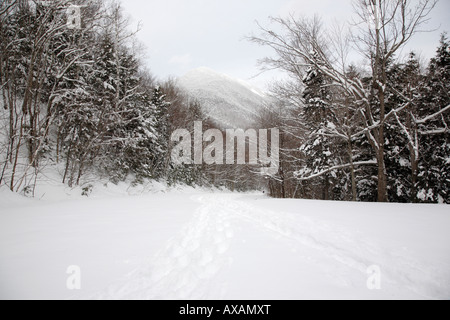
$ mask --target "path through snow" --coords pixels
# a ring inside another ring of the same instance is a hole
[[[192,199],[200,204],[191,221],[153,258],[143,263],[132,273],[100,294],[95,298],[124,299],[227,299],[329,298],[450,298],[449,273],[435,265],[415,258],[404,248],[384,246],[353,228],[314,216],[311,212],[304,214],[287,206],[290,211],[274,211],[263,205],[271,201],[259,196],[228,194],[193,195]],[[378,265],[382,271],[382,288],[378,291],[371,291],[367,289],[368,267]],[[300,209],[302,202],[297,202]],[[314,202],[303,202],[310,205]]]

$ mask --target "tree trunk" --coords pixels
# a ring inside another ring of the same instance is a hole
[[[15,108],[15,104],[12,97],[13,93],[11,92],[12,88],[8,84],[9,90],[8,95],[8,101],[10,112],[9,121],[10,147],[10,160],[9,158],[10,163],[13,163],[13,156],[15,141],[15,136],[17,129],[17,120],[15,116],[16,112]]]
[[[411,198],[411,202],[413,203],[417,203],[417,190],[418,172],[418,162],[415,158],[415,155],[414,158],[412,161],[412,175]]]
[[[281,181],[280,183],[281,193],[281,197],[282,199],[286,199],[287,198],[286,189],[286,181],[283,169],[281,167],[280,172],[280,177]]]
[[[356,202],[357,200],[357,191],[356,180],[355,169],[353,161],[353,150],[351,141],[351,137],[349,137],[348,144],[348,150],[351,167],[350,166],[351,171],[352,191],[352,201]]]
[[[2,172],[0,178],[0,187],[1,185],[2,184],[6,169],[8,164],[8,160],[10,152],[10,146],[8,143],[8,146],[7,153],[5,157],[5,162],[3,166]]]
[[[71,161],[72,147],[73,146],[70,146],[66,158],[67,156],[65,170],[62,183],[66,183],[67,176],[68,174]]]
[[[379,12],[376,12],[374,17],[376,25],[376,53],[373,72],[373,89],[378,90],[378,99],[380,106],[380,127],[378,130],[376,139],[378,145],[376,149],[378,166],[378,202],[388,202],[387,185],[387,174],[384,157],[385,153],[385,147],[384,149],[385,141],[384,133],[386,108],[385,99],[385,90],[387,82],[387,76],[386,71],[387,67],[385,54],[381,39],[381,31],[382,27],[380,24],[381,17],[379,16]],[[376,7],[380,5],[376,0],[373,5]]]
[[[76,184],[78,187],[80,184],[81,178],[83,174],[84,166],[84,164],[82,163],[80,163],[79,170],[78,169],[78,174]]]
[[[324,180],[323,196],[323,200],[327,201],[330,200],[329,191],[330,184],[329,181],[329,176],[327,175],[324,176],[325,182]]]
[[[384,145],[383,147],[379,152],[377,159],[378,163],[378,202],[388,202],[387,185],[387,176],[385,163],[384,158]]]
[[[10,190],[14,192],[14,187],[15,177],[18,161],[20,148],[22,140],[23,132],[23,124],[24,120],[22,115],[21,121],[19,138],[18,139],[18,143],[15,152],[14,162],[12,170],[10,188]],[[13,153],[12,149],[11,152],[12,153]]]

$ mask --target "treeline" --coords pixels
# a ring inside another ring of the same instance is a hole
[[[57,165],[61,172],[62,181],[70,186],[82,184],[84,175],[107,177],[115,183],[132,175],[137,184],[145,179],[164,179],[172,183],[182,182],[194,184],[201,184],[207,181],[206,176],[197,168],[185,166],[174,167],[170,161],[170,134],[173,128],[189,128],[195,120],[204,120],[198,103],[189,101],[171,81],[157,83],[139,60],[139,46],[118,3],[105,4],[100,0],[78,1],[20,1],[9,0],[1,2],[0,9],[0,80],[2,113],[0,184],[14,191],[32,195],[39,175],[48,164]],[[72,26],[68,19],[78,19],[67,9],[74,5],[80,5],[80,26]]]
[[[62,182],[72,187],[82,185],[89,194],[89,182],[100,177],[116,183],[131,177],[136,185],[148,179],[164,180],[171,184],[208,185],[243,191],[268,189],[272,197],[334,200],[450,203],[450,143],[449,139],[450,103],[450,43],[444,35],[434,58],[425,66],[413,53],[403,62],[396,58],[414,34],[423,26],[437,1],[377,0],[355,2],[355,24],[349,33],[341,25],[331,32],[325,29],[319,19],[294,18],[274,19],[277,28],[262,28],[262,35],[250,38],[256,43],[273,48],[276,55],[263,61],[263,65],[285,71],[289,80],[275,84],[272,90],[277,102],[260,115],[259,128],[280,128],[280,169],[277,175],[262,177],[258,166],[192,165],[176,165],[170,160],[173,143],[169,137],[176,128],[190,129],[193,136],[195,121],[203,121],[204,131],[216,126],[204,116],[200,104],[181,93],[174,81],[157,82],[140,60],[140,47],[118,2],[106,3],[102,0],[49,1],[3,0],[0,5],[0,183],[13,191],[33,195],[38,181],[48,167],[59,169]],[[366,63],[356,66],[348,63],[351,50],[357,53]]]
[[[256,43],[273,48],[277,55],[262,61],[264,66],[284,70],[289,79],[273,86],[273,91],[280,105],[266,114],[261,121],[277,123],[282,130],[282,144],[281,168],[278,175],[271,177],[269,184],[272,196],[284,198],[301,198],[331,200],[450,203],[450,51],[448,38],[443,34],[436,56],[425,66],[413,52],[405,61],[398,61],[396,56],[409,40],[424,24],[437,1],[362,1],[355,2],[355,24],[349,32],[342,25],[328,31],[319,19],[298,18],[274,19],[275,29],[262,28],[262,35],[250,38]],[[360,66],[348,64],[350,52],[357,53],[366,63]]]
[[[243,191],[262,187],[261,177],[254,175],[251,166],[236,167],[211,165],[175,165],[171,160],[171,152],[174,143],[170,138],[171,133],[178,128],[189,129],[193,135],[195,121],[202,121],[205,129],[214,128],[214,124],[206,118],[199,103],[185,95],[172,80],[156,81],[140,60],[141,48],[135,37],[138,30],[133,31],[118,2],[107,2],[102,0],[74,1],[61,0],[49,1],[7,0],[0,4],[0,126],[0,175],[0,185],[32,197],[40,179],[50,170],[60,172],[61,181],[71,187],[82,186],[86,195],[92,190],[91,182],[100,178],[116,183],[129,179],[138,184],[150,179],[164,181],[172,185],[180,183],[195,186],[214,186]]]

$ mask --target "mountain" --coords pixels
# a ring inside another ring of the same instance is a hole
[[[224,74],[219,73],[207,68],[202,67],[191,71],[178,79],[178,84],[187,94],[201,103],[204,113],[222,129],[231,128],[251,128],[254,124],[260,111],[268,104],[269,97],[260,90],[254,87],[242,80],[233,78]]]

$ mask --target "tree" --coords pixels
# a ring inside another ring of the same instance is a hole
[[[366,83],[360,79],[352,79],[346,72],[348,67],[345,62],[346,50],[348,43],[334,39],[324,32],[318,19],[296,19],[292,17],[286,19],[278,18],[273,20],[284,30],[285,34],[277,33],[261,26],[263,33],[261,37],[252,37],[251,40],[261,45],[268,46],[274,49],[278,57],[262,60],[266,65],[287,71],[294,79],[298,79],[304,72],[305,68],[316,68],[330,79],[330,85],[339,89],[347,99],[351,99],[347,104],[352,106],[359,118],[357,122],[358,130],[350,136],[335,131],[336,135],[350,141],[365,137],[372,149],[375,160],[341,164],[305,178],[310,178],[325,175],[335,170],[352,168],[363,165],[377,164],[377,199],[381,202],[388,201],[388,192],[385,145],[386,141],[385,132],[388,121],[411,104],[410,100],[390,111],[386,107],[387,100],[386,91],[389,86],[388,79],[388,64],[390,60],[411,38],[427,20],[427,17],[436,4],[436,0],[426,0],[416,4],[403,0],[392,0],[386,1],[374,0],[366,1],[360,0],[355,7],[356,15],[360,18],[359,25],[359,31],[353,35],[353,43],[360,48],[360,52],[370,61],[371,72]]]
[[[419,200],[426,202],[441,202],[450,203],[450,160],[450,131],[449,127],[450,121],[450,112],[443,112],[449,109],[450,101],[450,43],[444,33],[441,39],[440,45],[437,51],[436,57],[432,59],[428,69],[424,90],[418,110],[419,117],[430,120],[426,121],[422,120],[417,120],[420,137],[420,160],[418,186],[417,191]],[[429,114],[437,116],[430,117]]]
[[[66,94],[64,87],[65,77],[69,71],[77,65],[81,65],[87,63],[84,58],[88,43],[79,40],[84,34],[92,29],[92,21],[98,18],[93,14],[86,14],[84,22],[84,28],[77,30],[67,28],[66,9],[70,1],[58,0],[44,5],[37,1],[32,8],[30,1],[8,1],[6,9],[2,11],[0,31],[2,40],[0,59],[2,79],[2,93],[5,104],[9,110],[9,144],[7,160],[3,168],[9,167],[10,175],[8,184],[11,190],[19,191],[34,180],[39,171],[39,161],[48,148],[49,136],[55,118],[57,101]],[[27,163],[21,163],[21,151],[25,148],[27,152]],[[84,4],[88,7],[97,6],[97,0],[92,0]]]
[[[161,84],[160,88],[165,97],[165,100],[168,105],[167,112],[168,127],[171,131],[182,128],[189,130],[192,137],[194,133],[194,123],[197,121],[202,121],[204,128],[214,127],[208,121],[202,110],[199,102],[183,93],[181,89],[177,87],[175,80],[170,79]],[[176,164],[170,162],[166,174],[166,180],[172,185],[179,183],[191,186],[197,185],[214,184],[214,177],[216,177],[214,170],[208,171],[208,167],[204,165]],[[172,154],[173,142],[169,140],[168,150],[168,154]]]
[[[331,157],[336,151],[337,145],[333,138],[326,136],[327,128],[330,126],[334,127],[335,121],[332,110],[333,106],[329,83],[324,75],[316,68],[310,68],[307,71],[303,80],[305,87],[303,93],[303,97],[305,105],[302,115],[302,119],[308,128],[309,133],[308,138],[299,149],[305,153],[306,165],[302,173],[309,175],[316,173],[337,165],[338,159]],[[333,171],[318,178],[322,180],[320,184],[322,187],[322,194],[321,198],[324,200],[330,200],[330,187],[336,183],[331,182],[337,178],[336,173]]]
[[[419,153],[419,143],[420,139],[417,126],[414,121],[419,117],[417,110],[423,84],[423,75],[421,74],[419,61],[414,53],[410,53],[407,63],[389,64],[389,69],[387,73],[388,82],[390,85],[386,90],[387,101],[386,106],[389,112],[398,106],[408,103],[408,106],[401,111],[395,113],[395,117],[386,123],[386,158],[388,178],[389,194],[390,200],[397,202],[415,202],[417,193],[416,189],[418,177]]]
[[[202,168],[175,168],[169,163],[170,143],[169,134],[175,125],[203,119],[199,105],[182,96],[174,85],[164,87],[156,86],[151,74],[142,67],[135,44],[135,31],[131,31],[118,2],[107,4],[100,0],[78,1],[59,0],[42,2],[5,0],[0,3],[0,87],[2,116],[7,115],[6,128],[1,127],[5,142],[1,141],[0,148],[2,152],[0,184],[7,184],[11,190],[27,192],[36,185],[36,181],[44,160],[53,165],[61,162],[65,164],[62,180],[70,186],[81,185],[90,174],[95,177],[104,175],[114,182],[118,182],[131,175],[137,184],[148,178],[167,179],[174,183],[182,181],[192,184],[204,181]],[[68,4],[82,5],[82,19],[80,28],[69,28],[66,17]]]

